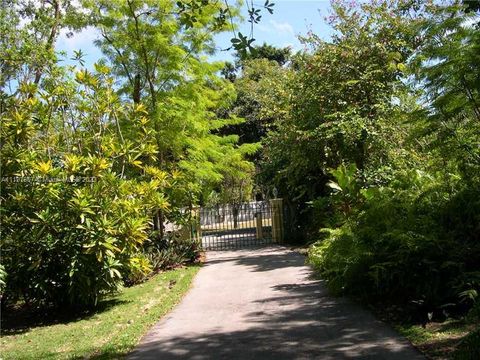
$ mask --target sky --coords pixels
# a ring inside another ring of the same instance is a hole
[[[256,39],[255,43],[259,45],[264,42],[279,47],[291,46],[294,51],[303,49],[297,35],[304,35],[310,30],[326,40],[332,33],[324,19],[329,13],[330,4],[329,0],[270,0],[275,3],[274,11],[271,15],[266,11],[262,11],[262,18],[260,23],[255,25],[253,37]],[[101,57],[101,53],[92,42],[99,36],[93,28],[88,28],[70,38],[64,34],[60,35],[56,49],[66,51],[69,58],[73,56],[73,51],[81,49],[85,54],[86,67],[90,67],[93,63]],[[218,50],[211,60],[221,60],[230,61],[234,58],[231,52],[221,50],[231,46],[230,40],[233,36],[231,32],[217,35],[216,40]],[[246,21],[239,26],[239,31],[246,35],[250,33],[250,24]],[[263,4],[263,0],[254,1],[258,7]],[[244,5],[243,11],[245,19],[247,13]]]
[[[306,35],[310,29],[316,34],[325,39],[329,38],[331,31],[323,18],[329,14],[330,4],[330,0],[272,0],[275,4],[273,14],[270,15],[267,11],[262,11],[262,18],[260,23],[254,26],[254,33],[255,43],[259,45],[264,42],[279,47],[291,46],[294,51],[301,50],[303,46],[298,39],[298,35]],[[232,37],[232,33],[225,33],[217,36],[217,48],[222,49],[230,47],[230,40]],[[232,52],[218,51],[213,59],[224,60],[232,60]],[[242,34],[246,35],[250,34],[250,23],[246,21],[240,25],[239,30]],[[264,2],[262,0],[258,0],[260,5]],[[244,11],[244,16],[246,19],[246,11]]]

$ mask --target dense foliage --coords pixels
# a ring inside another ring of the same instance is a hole
[[[365,2],[334,1],[328,20],[334,31],[329,41],[312,32],[302,39],[307,50],[293,54],[289,48],[279,49],[266,44],[256,47],[240,32],[231,42],[238,54],[236,64],[209,63],[206,59],[214,50],[214,35],[229,28],[239,9],[216,1],[128,0],[48,1],[37,7],[35,3],[10,0],[0,11],[0,63],[2,263],[0,267],[0,290],[6,303],[20,300],[33,304],[93,305],[102,294],[141,280],[154,271],[198,256],[198,246],[189,226],[196,220],[195,205],[239,204],[255,193],[263,198],[275,187],[287,205],[289,235],[311,242],[308,259],[335,292],[387,307],[394,305],[421,322],[478,311],[480,284],[480,35],[479,6],[467,1],[386,0]],[[54,50],[59,35],[87,28],[94,28],[99,35],[96,44],[105,55],[91,68],[86,68],[81,50],[71,60]],[[258,9],[249,7],[250,23],[259,22]],[[475,347],[478,331],[465,344],[465,348]],[[270,13],[272,4],[268,1],[262,7]]]
[[[218,109],[226,106],[235,98],[232,85],[217,75],[223,64],[208,62],[204,56],[213,50],[212,36],[226,29],[225,15],[226,7],[217,2],[133,1],[91,1],[78,2],[49,1],[39,4],[13,0],[1,9],[1,164],[2,267],[1,282],[3,305],[20,300],[32,305],[94,305],[101,295],[142,279],[153,271],[197,258],[199,246],[191,237],[189,224],[196,221],[193,207],[226,179],[246,176],[253,167],[244,156],[256,149],[250,145],[237,146],[238,136],[225,136],[217,131],[226,125],[241,122],[237,117],[218,117]],[[78,31],[87,27],[95,29],[99,35],[97,43],[105,56],[87,69],[82,51],[76,51],[73,60],[56,51],[55,45],[61,33]],[[231,5],[227,10],[236,17],[237,9]]]
[[[416,77],[416,82],[401,79],[389,83],[398,87],[410,84],[409,95],[417,98],[412,108],[397,109],[396,126],[397,139],[375,132],[382,141],[391,142],[395,147],[383,159],[386,169],[375,164],[375,172],[364,167],[356,161],[357,167],[351,169],[347,183],[355,182],[355,190],[341,185],[339,181],[347,171],[331,172],[339,186],[333,188],[334,193],[328,202],[317,202],[321,209],[334,207],[340,196],[343,213],[333,221],[336,228],[326,231],[325,239],[311,248],[311,260],[327,278],[334,289],[366,299],[404,304],[413,308],[423,316],[443,317],[447,314],[463,313],[476,299],[480,285],[480,249],[478,241],[480,195],[479,188],[479,122],[477,105],[479,98],[478,45],[478,32],[472,16],[457,5],[447,6],[433,5],[424,9],[425,15],[419,16],[409,26],[423,36],[420,41],[415,38],[414,51],[408,59],[410,73]],[[402,106],[403,96],[393,102],[397,108]],[[368,153],[373,156],[383,153],[371,148]],[[353,162],[347,156],[341,156],[341,162]],[[396,114],[391,111],[384,118]],[[402,116],[406,121],[398,123]],[[407,157],[402,159],[402,150]]]
[[[241,73],[233,80],[237,89],[247,91],[246,106],[241,104],[240,109],[247,109],[257,128],[268,125],[262,138],[263,150],[256,160],[263,186],[278,188],[294,215],[291,225],[306,241],[317,240],[310,248],[309,259],[335,292],[350,295],[372,303],[401,306],[411,316],[420,320],[463,314],[477,301],[480,284],[479,208],[480,204],[480,126],[479,117],[480,91],[478,9],[469,5],[455,2],[381,1],[354,3],[334,1],[329,21],[335,33],[328,42],[311,33],[302,40],[310,50],[293,56],[289,62],[275,65],[265,60],[245,60]],[[264,100],[272,98],[271,89],[275,89],[274,101]]]

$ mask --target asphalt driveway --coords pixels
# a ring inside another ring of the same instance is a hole
[[[312,279],[309,267],[304,265],[306,257],[282,247],[268,247],[257,249],[214,252],[207,253],[207,261],[194,280],[193,287],[180,304],[154,327],[143,339],[135,351],[130,354],[129,360],[148,359],[168,360],[173,359],[247,359],[404,359],[409,360],[424,359],[410,344],[386,325],[376,319],[369,313],[345,299],[340,299],[329,296],[322,281]]]

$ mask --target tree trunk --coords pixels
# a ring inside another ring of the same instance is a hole
[[[158,235],[157,240],[161,241],[163,239],[164,235],[164,216],[162,211],[160,210],[156,210],[154,214],[153,219],[154,231],[158,231]]]

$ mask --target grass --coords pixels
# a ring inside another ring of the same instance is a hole
[[[98,310],[73,319],[58,318],[36,322],[32,319],[22,325],[19,317],[15,318],[15,314],[9,315],[15,322],[14,326],[2,326],[2,334],[0,346],[0,356],[3,360],[14,359],[121,359],[134,347],[151,326],[155,323],[178,303],[189,288],[192,280],[200,266],[190,266],[158,274],[145,283],[126,289],[117,296],[107,299],[101,303]]]
[[[480,350],[478,330],[475,332],[477,325],[463,320],[449,320],[442,323],[427,323],[424,328],[420,325],[397,325],[396,329],[404,336],[428,358],[437,360],[444,359],[477,360],[480,358],[480,352],[475,353],[471,350],[475,346]],[[477,338],[472,336],[477,332]],[[472,345],[475,340],[476,345]]]

